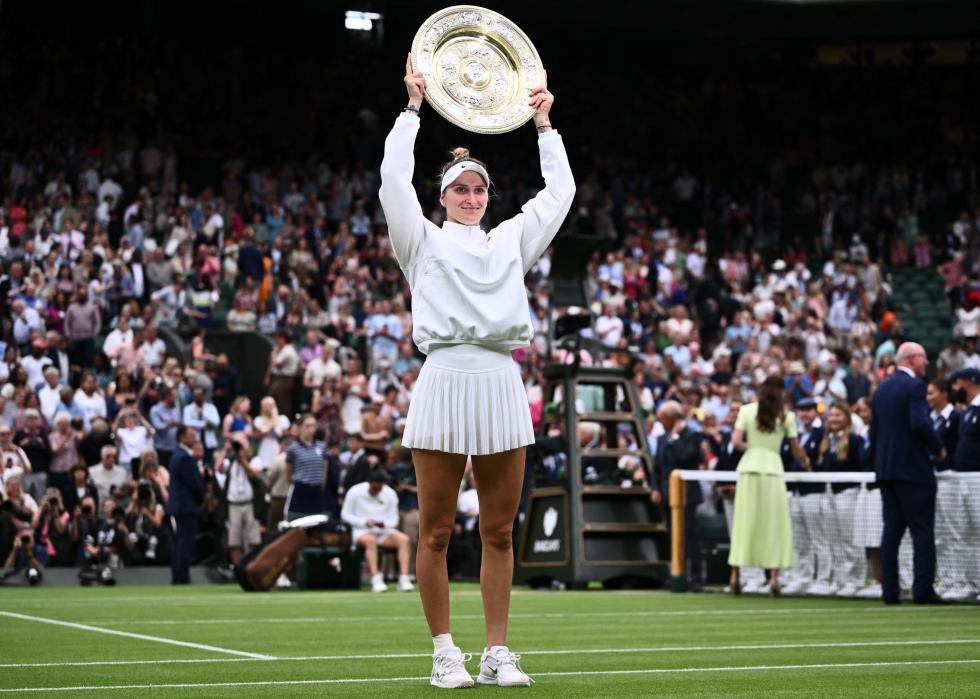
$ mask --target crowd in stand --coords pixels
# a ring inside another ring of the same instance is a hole
[[[57,69],[72,58],[56,50],[36,58],[52,78],[40,100],[7,124],[8,146],[0,155],[0,347],[0,563],[17,570],[29,556],[44,565],[164,563],[173,544],[167,515],[170,462],[180,424],[199,429],[207,483],[196,558],[233,563],[284,517],[322,510],[340,516],[345,494],[380,468],[398,495],[399,526],[414,542],[418,523],[411,456],[399,439],[423,357],[412,344],[411,294],[390,248],[378,199],[377,161],[385,126],[396,114],[382,102],[344,103],[330,118],[337,132],[316,131],[337,154],[303,151],[308,132],[283,151],[302,156],[265,158],[284,138],[265,147],[221,133],[213,114],[188,136],[178,128],[181,105],[164,98],[150,71],[130,73],[115,98],[98,91],[109,84],[89,75],[106,107],[97,114],[57,106],[71,100]],[[863,433],[868,396],[894,368],[894,353],[906,334],[887,279],[897,266],[935,267],[944,277],[957,344],[942,352],[933,365],[938,376],[980,365],[976,344],[980,314],[980,184],[975,164],[976,123],[947,118],[896,165],[844,124],[823,125],[837,136],[832,159],[813,159],[785,148],[739,172],[727,160],[714,167],[694,154],[698,133],[679,139],[670,161],[637,162],[624,148],[573,124],[591,108],[569,95],[559,127],[569,144],[579,192],[566,228],[612,241],[586,270],[596,339],[613,351],[605,361],[631,371],[654,440],[664,432],[655,407],[671,399],[681,404],[687,422],[719,445],[703,465],[716,468],[736,414],[769,374],[782,373],[792,405],[845,406],[855,434]],[[772,85],[752,85],[739,97],[724,82],[682,83],[663,91],[666,108],[643,132],[689,105],[700,115],[729,99],[739,105],[727,129],[702,127],[728,153],[766,151],[769,141],[737,142]],[[535,338],[529,349],[516,352],[536,424],[541,418],[551,256],[546,254],[526,279]],[[208,331],[260,332],[274,337],[262,400],[255,406],[241,392],[235,358],[208,352]],[[190,77],[194,57],[172,55],[169,75],[189,79],[177,102],[214,89],[208,110],[236,95],[253,109],[229,133],[240,135],[263,118],[256,99],[236,78],[224,85]],[[209,140],[225,155],[220,179],[190,186],[178,144]],[[537,184],[515,180],[505,154],[490,165],[507,196],[492,203],[488,224],[516,212]],[[787,111],[807,111],[834,77],[820,74],[811,91],[795,86]],[[959,93],[951,87],[907,124],[881,126],[907,134]],[[466,495],[458,529],[466,538],[478,505]],[[267,73],[301,84],[324,77],[277,70],[275,59]],[[420,182],[428,216],[441,220],[429,182]],[[163,340],[170,334],[187,340],[183,356]],[[334,103],[327,86],[313,95],[314,106]],[[789,123],[763,131],[770,138],[796,131]],[[327,461],[326,475],[313,467],[308,451]],[[43,111],[51,129],[26,123]],[[942,143],[942,159],[924,154],[933,143]],[[445,129],[428,111],[426,128]],[[136,66],[149,55],[137,48]]]

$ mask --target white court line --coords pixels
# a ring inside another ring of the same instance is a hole
[[[535,677],[592,676],[654,674],[742,672],[751,671],[763,672],[792,670],[849,669],[907,666],[979,664],[980,659],[964,659],[960,660],[890,661],[859,663],[839,663],[704,667],[588,671],[534,672]],[[252,681],[205,683],[130,684],[126,685],[94,685],[47,687],[2,688],[0,693],[23,692],[70,692],[115,690],[192,689],[239,687],[296,686],[312,685],[353,684],[387,682],[420,682],[428,680],[428,676],[415,677],[349,678],[304,680]]]
[[[762,650],[833,648],[866,648],[912,646],[980,644],[980,639],[922,640],[847,642],[827,642],[775,644],[677,646],[666,646],[623,648],[533,650],[522,651],[522,655],[563,655],[629,653],[661,653],[707,651]],[[261,658],[223,658],[113,661],[92,661],[0,664],[0,668],[31,668],[73,666],[77,667],[100,666],[121,666],[155,664],[198,664],[227,663],[274,660],[278,662],[291,661],[332,661],[355,660],[430,658],[431,652],[418,653],[321,655],[311,656],[284,656]]]
[[[623,617],[675,617],[702,616],[785,615],[865,612],[888,614],[897,616],[913,612],[933,612],[941,610],[957,610],[965,607],[956,605],[929,607],[915,607],[900,609],[880,606],[851,607],[795,608],[775,609],[764,607],[749,609],[719,610],[678,610],[674,611],[630,610],[599,612],[513,612],[508,616],[512,619],[563,619]],[[165,620],[141,620],[136,618],[124,620],[98,621],[105,625],[214,625],[270,623],[348,623],[365,622],[382,623],[386,622],[423,621],[421,614],[405,615],[393,615],[380,612],[376,615],[364,616],[289,617],[260,617],[217,619]],[[485,617],[480,613],[451,615],[454,620],[481,620]]]
[[[273,660],[273,656],[242,651],[160,637],[109,629],[83,624],[27,615],[5,611],[0,611],[0,616],[26,621],[38,622],[81,630],[125,637],[129,638],[203,650],[262,660]]]

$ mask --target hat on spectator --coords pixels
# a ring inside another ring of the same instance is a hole
[[[792,361],[789,365],[788,370],[790,374],[802,374],[806,373],[805,367],[802,362],[798,361]]]
[[[817,409],[817,401],[811,397],[804,397],[797,401],[795,405],[796,409]]]
[[[778,259],[773,262],[772,269],[775,272],[781,272],[786,270],[787,266],[786,262],[782,259]]]
[[[951,382],[959,380],[964,380],[976,384],[980,384],[980,370],[973,368],[963,368],[951,374],[949,378]]]

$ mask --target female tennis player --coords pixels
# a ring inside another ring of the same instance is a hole
[[[413,185],[414,147],[426,85],[422,72],[414,72],[409,54],[404,80],[409,100],[386,140],[379,193],[395,255],[412,289],[413,340],[427,358],[419,377],[407,418],[403,444],[412,449],[417,478],[420,525],[416,571],[422,603],[434,644],[431,684],[442,688],[472,687],[473,679],[464,666],[470,655],[464,655],[451,638],[446,553],[454,522],[459,486],[470,455],[480,508],[479,529],[483,544],[481,582],[487,640],[477,682],[502,686],[528,686],[531,681],[506,643],[513,563],[512,532],[524,476],[525,446],[534,441],[528,401],[511,350],[529,346],[532,330],[523,277],[552,241],[572,203],[575,186],[562,140],[548,118],[554,100],[545,83],[529,91],[545,188],[523,206],[522,212],[487,232],[478,226],[487,210],[491,180],[485,164],[471,157],[466,149],[456,149],[440,174],[440,200],[446,219],[441,227],[425,219]]]

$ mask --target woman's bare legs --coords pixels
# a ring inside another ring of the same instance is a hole
[[[487,648],[506,645],[507,629],[513,570],[512,530],[519,505],[524,475],[525,449],[521,448],[495,454],[473,457],[473,474],[479,500],[479,526],[482,543],[482,554],[480,579],[487,635]]]
[[[449,599],[446,554],[450,538],[453,530],[460,486],[466,463],[466,455],[413,448],[412,453],[416,474],[419,505],[419,538],[416,562],[416,575],[423,608],[432,636],[449,633]]]

